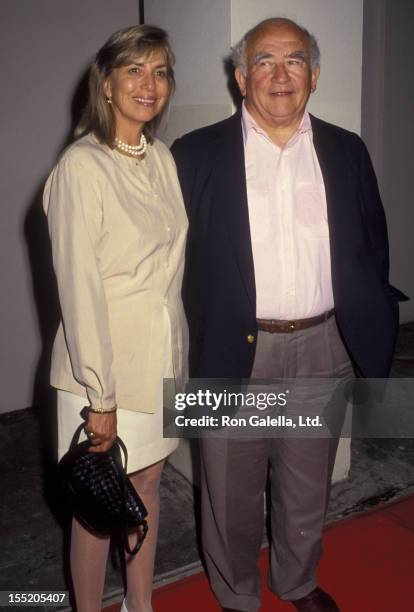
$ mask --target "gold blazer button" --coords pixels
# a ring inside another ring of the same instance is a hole
[[[254,343],[255,339],[254,335],[248,334],[246,340],[247,338],[247,342],[251,344]]]

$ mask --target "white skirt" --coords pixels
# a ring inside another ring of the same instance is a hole
[[[171,438],[163,438],[163,413],[162,390],[160,388],[160,400],[154,413],[137,412],[118,408],[117,413],[117,419],[118,435],[126,445],[128,453],[128,459],[127,472],[130,474],[149,466],[165,458],[177,448],[179,439]],[[80,412],[84,406],[88,404],[88,399],[64,390],[57,390],[57,415],[58,437],[58,461],[67,452],[75,431],[83,421],[80,416]],[[165,326],[166,332],[164,374],[165,378],[173,378],[173,373],[171,350],[171,340],[169,320],[165,320]],[[79,439],[83,441],[86,437],[83,431]]]

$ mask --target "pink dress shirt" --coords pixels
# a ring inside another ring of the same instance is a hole
[[[314,147],[310,117],[306,111],[297,131],[283,148],[278,147],[256,123],[243,104],[242,119],[249,217],[255,273],[257,318],[288,320],[307,318],[318,315],[333,308],[329,235],[325,190],[321,171]]]

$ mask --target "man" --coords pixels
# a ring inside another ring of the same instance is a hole
[[[264,21],[248,32],[233,52],[236,80],[244,100],[241,111],[223,122],[189,133],[172,145],[190,222],[184,295],[190,329],[190,364],[192,376],[208,378],[351,377],[354,370],[367,377],[386,377],[389,370],[398,326],[398,300],[405,296],[388,284],[388,248],[385,218],[372,166],[366,148],[358,136],[309,115],[305,108],[310,95],[316,88],[320,71],[318,45],[313,36],[290,20],[277,18]],[[339,609],[332,597],[317,586],[316,572],[321,553],[321,538],[337,441],[325,439],[290,439],[234,440],[205,439],[201,443],[202,473],[202,524],[203,548],[211,585],[224,610],[255,611],[260,607],[260,576],[257,563],[263,532],[263,497],[270,465],[271,548],[269,588],[301,612],[334,611]]]

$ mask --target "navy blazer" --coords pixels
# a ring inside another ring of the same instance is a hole
[[[183,297],[190,329],[190,374],[195,377],[246,378],[251,374],[256,347],[257,332],[255,279],[249,223],[241,117],[238,112],[226,120],[190,133],[175,141],[172,147],[190,223],[183,291]],[[337,322],[345,344],[358,372],[366,377],[385,377],[389,374],[398,328],[398,301],[407,297],[388,283],[389,260],[386,222],[375,175],[366,147],[357,135],[311,116],[314,144],[325,184],[330,241],[333,292]]]

